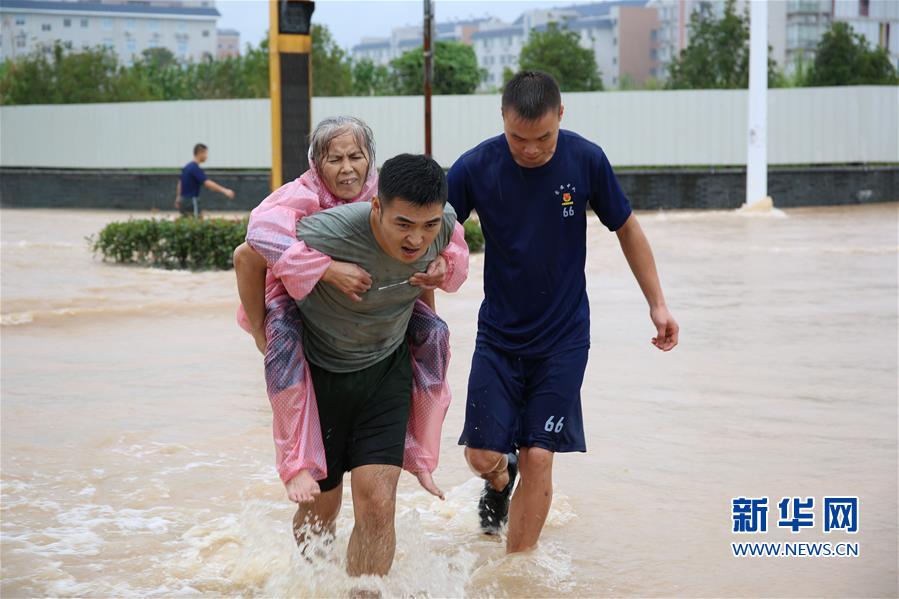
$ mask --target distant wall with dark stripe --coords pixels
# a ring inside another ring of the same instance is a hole
[[[0,207],[121,209],[126,210],[173,210],[177,172],[148,172],[120,170],[81,170],[1,168],[0,173]],[[843,166],[837,167],[770,168],[768,178],[769,193],[778,207],[821,206],[895,201],[899,200],[899,166]],[[666,169],[620,170],[617,177],[635,209],[649,210],[670,209],[732,209],[741,206],[745,196],[745,170],[741,168],[717,169]],[[240,211],[252,209],[269,194],[269,172],[264,170],[239,172],[209,170],[208,177],[236,191],[235,200],[229,200],[222,195],[204,189],[201,195],[203,211]]]

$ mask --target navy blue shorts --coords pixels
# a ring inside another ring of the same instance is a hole
[[[484,343],[478,343],[473,356],[468,392],[464,430],[459,440],[460,445],[506,453],[520,447],[538,447],[555,452],[586,452],[580,394],[590,348],[585,347],[542,358],[519,357],[502,351]]]

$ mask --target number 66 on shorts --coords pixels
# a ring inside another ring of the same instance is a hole
[[[564,416],[559,418],[559,421],[556,423],[553,422],[554,416],[550,416],[547,420],[544,426],[544,430],[548,432],[552,432],[559,433],[563,429],[564,423]]]

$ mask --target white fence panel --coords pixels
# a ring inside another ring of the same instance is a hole
[[[198,101],[26,106],[0,107],[0,166],[84,168],[160,168],[179,167],[190,160],[193,145],[200,141],[210,147],[209,168],[249,168],[270,166],[271,145],[269,104],[267,100],[206,100]]]
[[[210,146],[209,168],[270,168],[270,110],[268,100],[212,100],[202,101],[0,107],[0,166],[79,168],[177,168],[189,160],[193,144],[200,141]],[[601,144],[615,166],[744,165],[746,157],[746,92],[742,90],[693,90],[685,91],[565,93],[563,126]],[[769,159],[771,164],[817,164],[863,162],[899,162],[899,87],[858,87],[778,89],[769,91]],[[375,134],[379,163],[400,152],[423,152],[423,100],[419,97],[313,98],[313,120],[340,114],[352,114],[368,122]],[[446,166],[483,139],[501,133],[500,98],[496,95],[436,96],[433,101],[433,149],[436,160]]]

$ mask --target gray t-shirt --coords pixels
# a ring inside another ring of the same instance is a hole
[[[336,207],[301,219],[297,225],[297,236],[310,247],[338,261],[357,264],[371,275],[373,287],[356,302],[330,284],[319,282],[306,298],[297,302],[303,317],[305,354],[311,362],[328,371],[339,373],[359,371],[375,364],[395,351],[403,342],[416,299],[421,295],[421,288],[406,284],[379,291],[378,288],[404,281],[416,273],[425,271],[429,265],[449,244],[456,221],[456,213],[447,202],[440,232],[423,257],[413,263],[404,263],[387,255],[375,239],[370,222],[371,203],[360,202]]]

